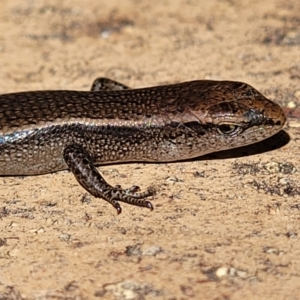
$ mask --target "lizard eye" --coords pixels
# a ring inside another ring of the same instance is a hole
[[[232,135],[238,133],[240,130],[241,129],[240,126],[232,124],[220,124],[217,128],[218,132],[225,135]]]

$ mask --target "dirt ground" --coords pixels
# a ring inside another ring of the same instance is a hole
[[[158,191],[152,202],[156,208],[152,211],[123,204],[121,216],[106,202],[89,196],[68,171],[33,177],[0,177],[0,299],[173,299],[300,299],[300,164],[299,160],[300,44],[300,2],[296,0],[239,1],[235,0],[164,0],[159,2],[128,0],[95,1],[91,0],[39,1],[1,0],[0,21],[0,93],[30,90],[57,89],[88,90],[96,77],[103,76],[117,80],[133,87],[140,87],[198,79],[223,79],[245,81],[285,108],[288,118],[284,131],[258,145],[203,157],[192,161],[166,164],[123,164],[100,167],[108,182],[126,187],[135,184],[143,189],[154,185]]]

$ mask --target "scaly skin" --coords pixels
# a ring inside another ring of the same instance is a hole
[[[266,98],[251,86],[243,82],[202,80],[170,85],[138,89],[130,89],[116,82],[106,79],[97,79],[92,86],[92,91],[35,91],[0,95],[0,175],[37,175],[67,169],[71,170],[80,184],[95,197],[100,197],[111,203],[120,214],[121,210],[118,200],[135,205],[153,208],[151,203],[144,198],[155,194],[153,188],[138,194],[139,188],[135,186],[129,189],[123,189],[119,186],[113,187],[108,184],[94,166],[116,162],[146,161],[151,162],[169,162],[192,158],[213,152],[252,144],[267,138],[278,132],[285,123],[285,115],[279,106]]]

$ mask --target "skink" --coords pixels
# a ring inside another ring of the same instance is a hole
[[[240,82],[200,80],[168,85],[137,89],[131,89],[117,82],[100,77],[93,83],[91,91],[40,91],[24,92],[0,95],[0,175],[36,175],[68,169],[74,174],[78,182],[93,196],[102,198],[110,203],[121,213],[120,201],[135,205],[153,209],[152,203],[146,199],[156,193],[152,188],[140,193],[137,186],[126,189],[108,184],[95,167],[99,165],[120,162],[169,162],[193,158],[212,152],[234,148],[258,142],[271,136],[279,131],[285,123],[285,116],[280,106],[269,100],[248,84]]]

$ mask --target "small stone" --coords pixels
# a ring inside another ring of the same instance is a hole
[[[282,184],[280,185],[285,185],[291,183],[291,180],[288,178],[283,177],[285,178],[280,178],[278,181],[278,183]]]
[[[221,278],[222,277],[227,276],[229,273],[229,268],[225,267],[221,267],[217,269],[215,273],[217,277]]]
[[[177,177],[173,176],[168,176],[166,179],[167,182],[180,182],[183,180],[179,180]]]
[[[300,122],[297,120],[289,120],[288,122],[288,126],[291,128],[299,128],[300,126]]]
[[[163,251],[161,247],[157,246],[151,246],[146,249],[142,251],[142,254],[146,256],[154,256],[159,253]]]
[[[37,235],[38,234],[46,232],[45,231],[43,227],[42,227],[36,230]]]
[[[243,270],[237,270],[236,273],[237,276],[241,278],[245,278],[248,274],[249,273]]]
[[[289,103],[288,101],[287,107],[292,109],[296,107],[297,106],[295,102],[294,101],[290,101]]]
[[[266,248],[264,252],[268,254],[274,254],[278,255],[279,253],[278,249],[274,248],[273,248],[269,247],[271,248]]]
[[[11,222],[8,226],[9,228],[18,227],[19,225],[19,223],[13,222]]]
[[[275,161],[267,163],[264,166],[264,167],[270,174],[275,173],[279,173],[280,171],[280,167],[278,162],[273,162]]]

